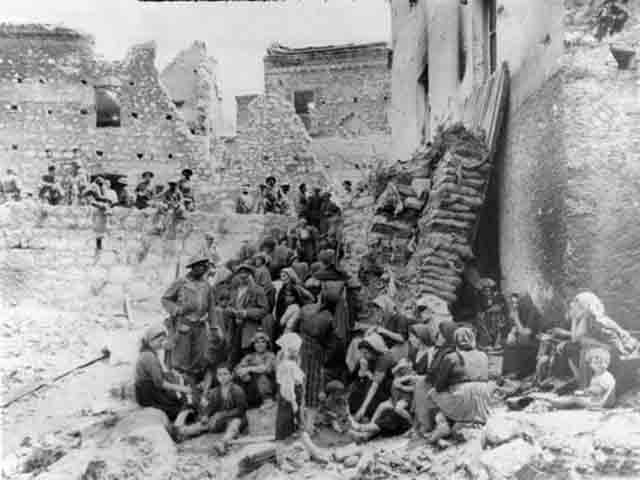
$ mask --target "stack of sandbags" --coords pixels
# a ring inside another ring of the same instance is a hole
[[[484,202],[485,188],[490,176],[491,167],[487,149],[482,139],[472,136],[466,130],[458,128],[444,133],[445,146],[433,172],[431,190],[428,201],[419,221],[420,236],[416,251],[409,263],[409,271],[418,274],[413,282],[418,293],[432,293],[452,304],[457,298],[457,292],[463,281],[463,272],[467,261],[474,257],[470,246],[479,212]]]

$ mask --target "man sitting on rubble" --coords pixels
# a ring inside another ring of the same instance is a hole
[[[61,188],[55,176],[55,166],[52,165],[48,167],[48,173],[42,176],[42,181],[40,186],[38,195],[41,200],[51,205],[58,205],[63,200],[64,196]]]

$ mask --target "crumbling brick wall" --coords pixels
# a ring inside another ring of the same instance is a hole
[[[309,131],[311,135],[335,135],[342,127],[357,128],[359,134],[378,132],[391,132],[387,114],[391,104],[391,83],[390,50],[383,44],[336,47],[319,47],[308,53],[293,51],[284,57],[267,54],[264,59],[265,89],[267,93],[276,92],[293,102],[295,91],[314,91],[313,108],[309,115]]]
[[[160,82],[155,65],[155,43],[149,43],[133,46],[123,61],[110,63],[95,57],[92,37],[67,28],[42,25],[13,25],[3,24],[0,28],[0,168],[14,167],[28,189],[33,190],[46,170],[48,164],[74,159],[87,166],[91,172],[105,171],[129,174],[134,182],[143,170],[153,170],[160,182],[177,175],[182,167],[190,166],[196,174],[196,190],[200,191],[209,177],[208,145],[205,137],[197,137],[191,134]],[[94,86],[108,83],[117,94],[120,107],[121,127],[96,128]]]

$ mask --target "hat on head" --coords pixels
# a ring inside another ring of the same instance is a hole
[[[417,310],[425,309],[429,309],[433,313],[439,315],[451,315],[447,304],[444,300],[437,296],[432,294],[426,294],[420,297],[416,303]]]
[[[246,263],[242,263],[235,268],[234,275],[236,275],[244,271],[244,272],[248,272],[251,276],[255,276],[255,271],[254,267]]]
[[[150,171],[146,171],[141,174],[142,178],[147,178],[145,177],[152,178],[154,177],[154,173]]]
[[[193,171],[191,169],[187,168],[185,169],[183,169],[181,173],[182,173],[183,176],[187,176],[189,177],[193,175]]]
[[[269,183],[271,181],[275,183],[277,181],[275,177],[273,176],[269,176],[265,179],[265,183]]]
[[[210,261],[210,260],[207,256],[201,253],[200,253],[191,257],[189,261],[186,265],[187,268],[190,268],[198,264],[203,263],[207,263],[207,265]]]

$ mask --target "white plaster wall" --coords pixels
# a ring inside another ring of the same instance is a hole
[[[408,158],[421,142],[423,130],[428,132],[427,98],[423,88],[418,79],[427,60],[427,22],[426,1],[419,1],[412,7],[407,0],[391,0],[392,42],[393,56],[391,96],[392,106],[390,113],[390,119],[392,131],[392,161]]]

